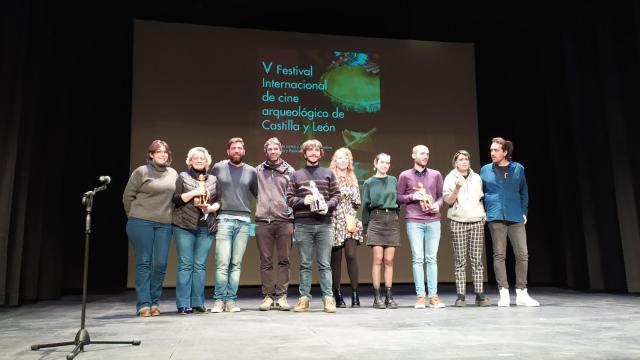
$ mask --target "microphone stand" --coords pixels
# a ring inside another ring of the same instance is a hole
[[[69,360],[73,359],[82,351],[84,351],[84,346],[92,344],[121,344],[140,345],[141,341],[137,339],[129,341],[92,341],[88,332],[85,327],[86,304],[87,292],[88,270],[89,249],[91,229],[91,214],[94,196],[97,192],[107,189],[106,183],[99,187],[87,192],[83,195],[82,202],[86,209],[85,232],[85,249],[84,256],[83,279],[82,307],[81,316],[81,326],[73,341],[43,344],[36,344],[31,346],[31,350],[38,350],[42,348],[57,347],[62,346],[75,345],[75,348],[65,357]]]

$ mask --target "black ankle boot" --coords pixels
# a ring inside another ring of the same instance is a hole
[[[358,289],[356,288],[352,288],[351,307],[354,308],[360,307],[360,302],[358,294]]]
[[[336,303],[336,307],[341,308],[346,308],[346,304],[343,298],[340,288],[335,289],[333,290]]]
[[[382,299],[382,296],[380,288],[374,288],[374,300],[373,307],[377,309],[384,309],[387,307]]]
[[[386,287],[385,298],[385,304],[387,308],[392,309],[397,309],[398,305],[397,304],[394,300],[392,295],[392,291],[390,287],[388,287],[387,289]]]

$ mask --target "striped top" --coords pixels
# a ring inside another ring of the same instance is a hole
[[[317,225],[315,224],[332,224],[332,212],[336,207],[340,196],[340,192],[338,183],[334,173],[330,169],[317,166],[307,166],[291,174],[291,180],[287,192],[287,203],[293,210],[296,223]],[[312,192],[301,187],[310,185],[310,181],[314,181],[321,195],[323,195],[328,207],[328,212],[326,215],[310,212],[310,206],[304,204],[304,198]]]

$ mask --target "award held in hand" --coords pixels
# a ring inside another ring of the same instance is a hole
[[[420,181],[414,189],[417,193],[421,194],[423,200],[420,201],[421,210],[425,212],[429,211],[433,203],[433,199],[431,195],[427,193],[425,187]]]
[[[207,189],[205,195],[200,195],[193,197],[194,205],[197,207],[203,210],[203,211],[208,207],[208,203],[210,199],[210,194],[208,190]],[[198,180],[199,186],[206,189],[205,180],[205,176],[201,174],[200,173]]]
[[[321,212],[327,209],[327,205],[324,197],[319,191],[314,181],[310,181],[308,186],[301,186],[301,188],[305,189],[310,191],[313,198],[311,205],[310,203],[310,208],[312,212]]]

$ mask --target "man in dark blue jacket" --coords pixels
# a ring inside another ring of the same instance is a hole
[[[490,148],[492,163],[482,167],[480,173],[483,182],[484,198],[487,220],[493,243],[494,271],[499,288],[500,296],[498,306],[505,307],[510,306],[510,298],[505,263],[507,240],[508,235],[516,258],[516,305],[533,306],[539,306],[538,302],[529,296],[527,288],[528,255],[525,225],[527,221],[528,203],[528,189],[523,165],[511,160],[513,151],[513,146],[511,142],[497,136],[492,141]]]

